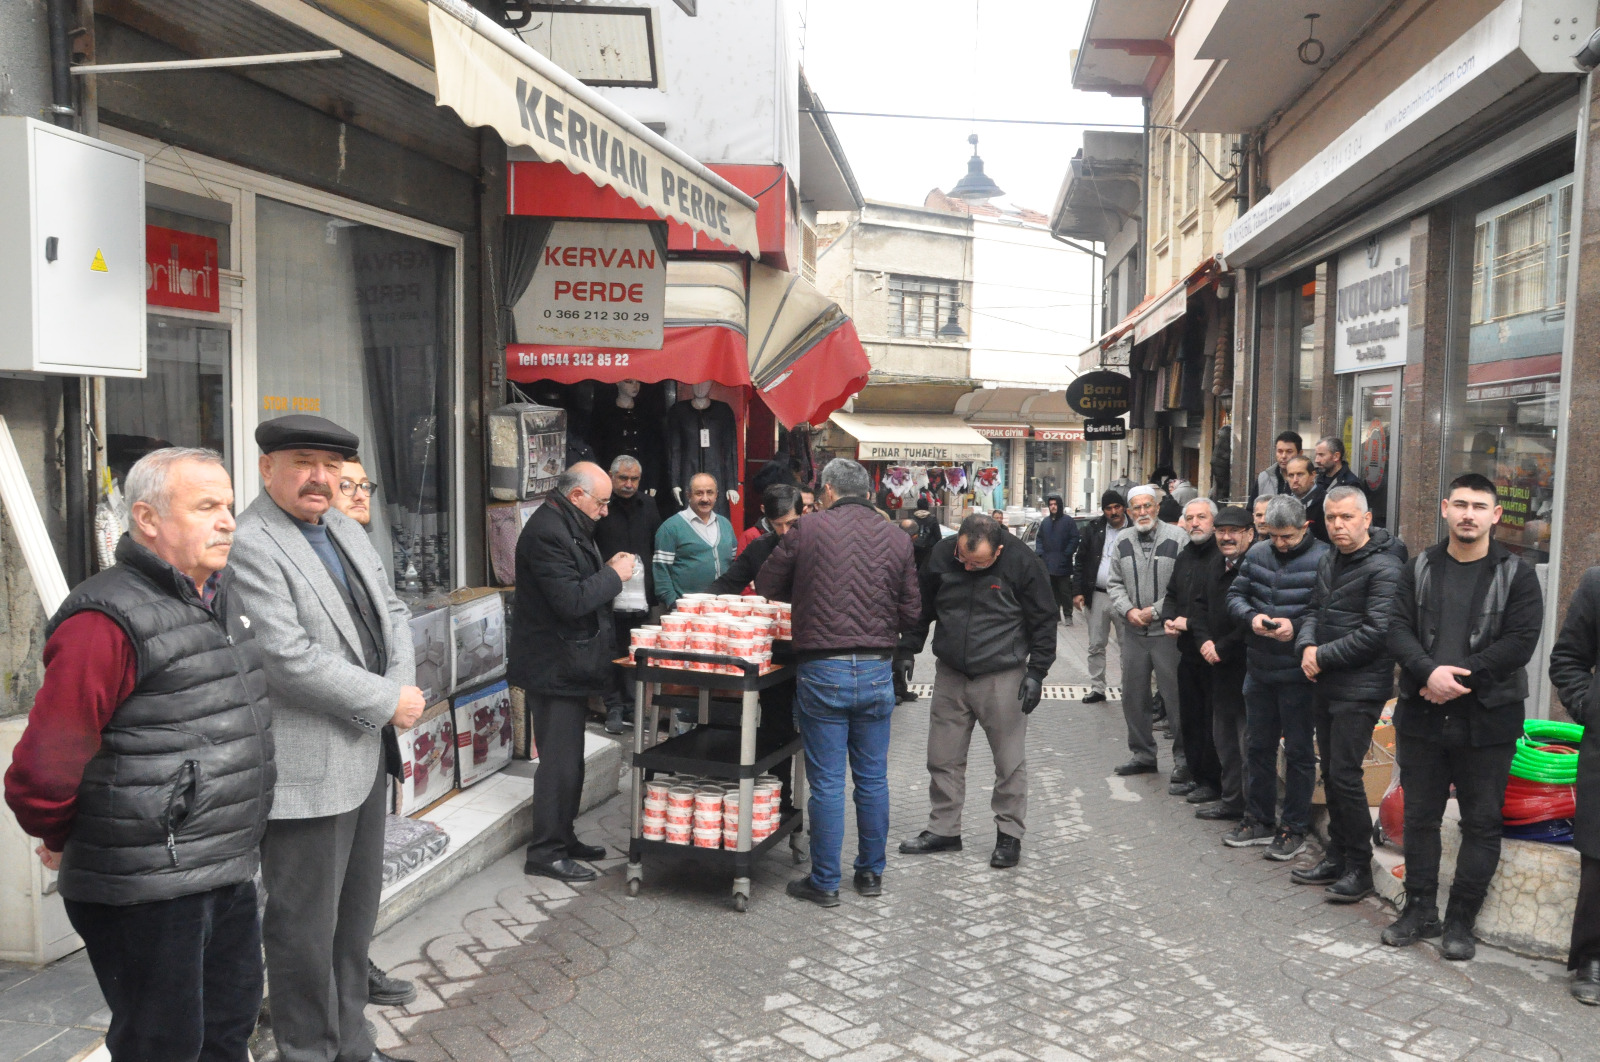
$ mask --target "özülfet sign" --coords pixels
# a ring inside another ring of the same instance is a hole
[[[1065,394],[1065,402],[1068,408],[1089,420],[1103,421],[1119,417],[1131,409],[1132,381],[1128,376],[1114,372],[1101,370],[1079,375],[1068,387]]]

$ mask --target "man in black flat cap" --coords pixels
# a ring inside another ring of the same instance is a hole
[[[416,723],[425,705],[416,685],[408,615],[361,526],[331,506],[345,460],[355,456],[358,439],[320,416],[292,415],[264,422],[256,429],[263,493],[239,516],[230,565],[249,626],[232,616],[235,639],[252,638],[260,649],[272,713],[278,771],[273,806],[261,844],[262,872],[268,895],[263,927],[274,1034],[283,1062],[387,1062],[372,1040],[363,1014],[368,998],[368,951],[380,900],[386,785],[381,729],[388,723],[403,731]]]

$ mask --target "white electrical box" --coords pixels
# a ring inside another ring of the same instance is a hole
[[[146,374],[144,158],[139,153],[29,118],[0,116],[0,262],[0,370],[61,374],[144,378]]]

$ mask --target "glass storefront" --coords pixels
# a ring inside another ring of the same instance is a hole
[[[1522,168],[1457,201],[1453,282],[1458,310],[1450,335],[1442,477],[1445,484],[1461,473],[1478,472],[1496,483],[1504,512],[1495,537],[1534,563],[1548,561],[1555,461],[1573,185],[1569,151],[1564,159]]]
[[[401,593],[423,594],[450,589],[453,525],[451,371],[454,336],[454,249],[414,237],[263,197],[257,198],[258,348],[259,415],[263,420],[293,413],[311,413],[331,419],[358,435],[366,472],[378,485],[370,531]]]
[[[1317,380],[1315,299],[1318,280],[1308,272],[1296,278],[1286,286],[1284,293],[1287,311],[1284,348],[1290,352],[1291,377],[1289,400],[1289,428],[1302,436],[1307,450],[1312,448],[1317,432],[1314,416],[1314,399]]]
[[[1057,493],[1071,504],[1069,443],[1052,441],[1028,440],[1025,473],[1026,495],[1023,504],[1042,507],[1050,494]]]

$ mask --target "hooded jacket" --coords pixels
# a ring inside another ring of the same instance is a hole
[[[509,683],[530,692],[571,697],[608,693],[614,686],[613,656],[615,636],[610,605],[624,585],[616,571],[605,564],[594,540],[595,522],[565,498],[555,494],[531,516],[520,534],[516,551],[516,579],[508,656]]]
[[[1080,536],[1076,520],[1066,510],[1061,494],[1052,494],[1047,497],[1047,502],[1055,500],[1061,511],[1059,516],[1047,515],[1041,522],[1035,540],[1034,549],[1042,559],[1049,575],[1057,577],[1072,575],[1074,556],[1077,550]]]
[[[1315,681],[1318,695],[1328,701],[1386,701],[1392,693],[1394,665],[1390,636],[1396,610],[1399,577],[1405,561],[1403,545],[1384,528],[1372,528],[1368,542],[1349,555],[1329,548],[1319,564],[1309,609],[1299,627],[1294,647],[1301,656],[1307,647],[1316,646],[1320,673]]]
[[[1043,681],[1055,659],[1057,608],[1044,565],[1017,536],[1004,532],[1000,556],[989,568],[969,572],[955,556],[956,536],[950,536],[934,547],[921,579],[922,614],[913,637],[915,651],[919,652],[933,623],[939,624],[933,640],[934,655],[943,663],[970,677],[1026,666],[1028,674]]]
[[[1235,621],[1248,630],[1254,617],[1261,614],[1290,621],[1297,628],[1310,605],[1321,560],[1329,547],[1307,531],[1298,545],[1287,553],[1279,552],[1270,541],[1258,542],[1247,552],[1228,594],[1228,611]],[[1251,680],[1271,684],[1309,684],[1302,671],[1294,640],[1282,641],[1249,631],[1247,659]]]
[[[1114,611],[1125,624],[1125,636],[1165,637],[1162,621],[1174,617],[1166,612],[1168,587],[1179,557],[1190,540],[1177,526],[1158,520],[1148,534],[1153,542],[1150,557],[1145,556],[1143,546],[1144,539],[1136,525],[1128,526],[1117,540],[1108,586],[1108,593]],[[1154,619],[1147,627],[1139,628],[1125,623],[1126,614],[1134,608],[1154,607]]]

